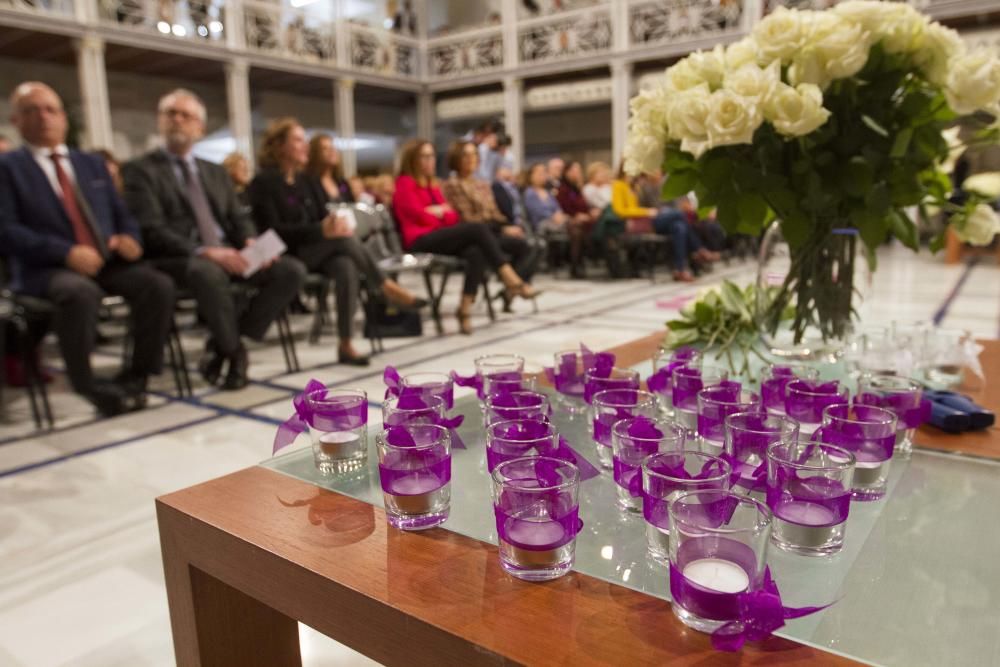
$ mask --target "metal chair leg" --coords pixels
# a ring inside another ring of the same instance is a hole
[[[484,294],[488,313],[491,322],[496,322],[496,315],[489,289],[489,282],[488,278],[484,277],[482,284]]]
[[[277,320],[279,335],[279,339],[285,359],[287,369],[289,373],[298,372],[300,368],[291,327],[288,318],[287,313],[282,313]]]
[[[437,335],[443,335],[443,325],[440,312],[440,298],[436,296],[430,270],[426,268],[422,273],[428,297],[430,303],[431,315],[434,322]],[[448,275],[446,270],[444,281]]]

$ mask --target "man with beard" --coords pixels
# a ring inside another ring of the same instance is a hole
[[[205,380],[214,385],[221,379],[223,364],[229,364],[222,389],[239,389],[247,385],[248,355],[241,336],[261,341],[271,323],[280,315],[301,289],[306,270],[298,260],[285,255],[245,279],[241,278],[248,265],[239,250],[254,243],[256,231],[223,167],[194,157],[191,149],[205,133],[206,108],[196,94],[179,88],[162,97],[158,106],[158,127],[165,146],[126,164],[122,170],[127,202],[147,237],[147,252],[159,268],[172,276],[179,286],[189,290],[196,299],[200,315],[211,332],[199,369]],[[233,282],[250,285],[254,293],[241,314],[232,287]]]

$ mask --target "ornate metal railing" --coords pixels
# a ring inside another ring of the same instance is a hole
[[[935,18],[948,18],[962,16],[969,16],[986,13],[999,9],[996,0],[891,0],[895,1],[904,1],[923,12]],[[763,0],[764,13],[768,13],[780,6],[802,9],[824,9],[838,4],[841,0]]]
[[[520,63],[531,64],[563,60],[568,58],[599,54],[610,52],[612,45],[612,24],[609,6],[604,5],[521,22],[518,26],[518,50]]]
[[[135,30],[144,30],[178,38],[218,41],[224,39],[225,4],[224,0],[158,0],[154,2],[147,0],[98,0],[98,15],[102,21]]]
[[[0,3],[0,9],[10,9],[38,14],[49,15],[59,15],[67,17],[72,17],[75,11],[74,4],[74,0],[6,0]]]
[[[305,58],[317,61],[333,61],[336,57],[334,24],[316,18],[300,10],[263,3],[245,2],[243,6],[245,42],[248,49],[297,58]]]
[[[351,23],[349,27],[349,63],[350,67],[383,75],[416,78],[420,77],[419,56],[419,40],[380,30],[376,30],[360,25]]]
[[[741,30],[744,17],[744,0],[670,0],[666,2],[659,0],[644,0],[630,4],[628,15],[629,44],[640,46],[684,43],[685,41],[714,36],[722,36]]]
[[[610,4],[610,0],[561,0],[557,2],[550,0],[531,0],[517,2],[517,16],[519,20],[528,20],[543,17],[552,17],[561,14],[595,6]]]
[[[430,39],[427,44],[428,75],[433,78],[477,74],[498,69],[503,66],[503,42],[501,28],[489,27],[464,32],[459,34]]]

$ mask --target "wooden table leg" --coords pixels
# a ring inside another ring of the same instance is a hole
[[[296,621],[191,565],[183,547],[183,541],[173,532],[184,528],[168,524],[160,515],[160,536],[176,662],[179,667],[302,667]]]
[[[945,233],[945,262],[948,264],[955,264],[961,261],[962,255],[962,243],[953,230],[949,226]]]

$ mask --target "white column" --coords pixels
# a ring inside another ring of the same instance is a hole
[[[251,99],[248,74],[249,70],[248,63],[241,57],[225,64],[227,101],[229,125],[230,130],[235,140],[236,150],[245,155],[253,165],[254,161]]]
[[[222,6],[224,10],[224,29],[226,46],[230,49],[239,50],[244,49],[246,45],[245,18],[242,0],[228,0]]]
[[[430,91],[424,90],[417,94],[417,135],[432,142],[434,141],[435,122],[434,115],[434,95]]]
[[[73,7],[74,16],[78,22],[85,25],[95,22],[98,16],[97,0],[74,0]]]
[[[632,64],[614,60],[611,64],[612,82],[612,158],[613,164],[617,165],[624,152],[629,114],[629,101],[632,95]]]
[[[82,100],[84,128],[83,144],[87,148],[93,149],[102,148],[113,149],[113,134],[111,124],[111,116],[104,56],[104,42],[99,36],[88,34],[75,41],[79,82]]]
[[[342,139],[344,148],[340,151],[343,169],[345,176],[352,176],[356,174],[357,168],[357,152],[354,144],[355,134],[354,93],[355,80],[350,78],[343,78],[334,81],[334,92],[336,111],[336,123],[338,138]]]
[[[626,53],[629,47],[629,3],[624,1],[612,3],[611,8],[612,44],[613,53]]]
[[[517,67],[519,56],[519,50],[517,30],[517,10],[518,0],[502,0],[501,9],[501,19],[503,46],[504,69],[511,70]]]
[[[524,149],[525,145],[523,115],[523,80],[513,76],[507,76],[503,78],[504,94],[504,119],[506,130],[512,141],[510,148],[515,170],[522,169],[524,162]]]

